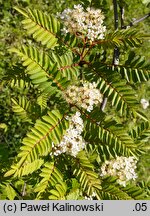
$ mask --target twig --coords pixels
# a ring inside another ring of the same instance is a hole
[[[113,0],[114,14],[114,19],[115,23],[114,21],[115,30],[117,30],[119,26],[119,22],[118,13],[118,9],[117,0]]]
[[[11,183],[10,184],[10,185],[15,191],[19,196],[20,199],[23,199],[22,195],[16,187]]]
[[[103,100],[101,107],[101,111],[102,109],[103,113],[106,106],[108,98],[105,97]]]
[[[147,18],[150,17],[150,13],[149,13],[144,16],[138,19],[136,19],[131,22],[130,23],[128,26],[125,27],[128,28],[133,26],[139,23],[140,22],[141,22]]]
[[[125,28],[124,21],[124,15],[125,11],[123,6],[119,5],[120,9],[121,23],[121,29],[124,29]]]
[[[26,183],[24,183],[22,190],[22,196],[23,198],[26,194]]]
[[[114,14],[114,24],[115,30],[118,30],[119,24],[118,11],[118,7],[117,0],[113,0]],[[118,65],[119,63],[119,51],[118,47],[116,47],[114,48],[113,63],[114,65]]]

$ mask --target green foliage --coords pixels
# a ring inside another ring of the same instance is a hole
[[[42,198],[42,194],[46,192],[50,195],[49,196],[48,198],[54,200],[65,199],[65,195],[67,190],[67,186],[65,182],[63,181],[63,177],[61,173],[57,168],[54,163],[55,162],[47,162],[44,164],[44,168],[41,171],[40,175],[42,178],[42,179],[35,187],[34,191],[37,192],[38,192],[37,197],[38,198]]]
[[[149,63],[146,62],[143,56],[136,55],[136,49],[146,37],[134,29],[119,30],[115,31],[111,30],[106,34],[105,39],[97,40],[90,42],[79,35],[71,35],[69,32],[65,37],[61,31],[63,24],[52,15],[48,15],[37,9],[22,9],[19,7],[15,7],[18,12],[22,14],[25,18],[22,23],[28,34],[33,36],[33,42],[27,39],[24,45],[9,50],[12,55],[17,54],[22,62],[22,66],[16,65],[10,71],[6,73],[3,80],[4,84],[13,89],[14,93],[13,97],[9,98],[9,104],[22,125],[26,124],[26,130],[21,133],[22,140],[14,147],[8,164],[1,171],[0,199],[14,199],[23,198],[23,193],[18,193],[20,186],[27,184],[25,199],[63,199],[82,199],[86,196],[90,197],[94,194],[94,199],[136,199],[148,199],[150,194],[149,187],[146,183],[141,184],[138,180],[134,183],[130,182],[124,187],[118,184],[115,177],[100,177],[100,168],[102,163],[118,156],[135,156],[138,160],[147,149],[150,135],[149,116],[140,107],[139,85],[148,82],[149,78]],[[105,108],[95,106],[93,111],[88,113],[73,103],[68,104],[65,100],[64,93],[67,87],[73,84],[79,85],[81,81],[96,82],[98,88],[103,95],[103,99],[107,98],[107,103]],[[69,127],[68,117],[73,115],[75,111],[79,111],[84,122],[84,130],[82,134],[87,146],[74,157],[65,153],[58,155],[53,154],[53,148],[58,146]],[[114,65],[110,60],[109,55],[117,46],[123,53],[128,49],[133,49],[125,59],[122,58],[120,65]],[[7,133],[8,127],[6,123],[0,122],[0,129],[3,134]],[[84,6],[92,5],[96,7],[96,1],[83,1]],[[0,159],[4,159],[5,151],[12,147],[7,148],[1,148]],[[15,69],[19,66],[19,72]],[[103,5],[106,1],[101,1]]]
[[[74,172],[73,170],[74,177],[75,175],[80,183],[80,187],[81,187],[83,192],[86,192],[89,197],[93,192],[95,192],[101,190],[101,187],[100,180],[97,173],[95,172],[94,171],[94,166],[87,157],[84,152],[81,151],[78,155],[77,158],[77,162],[76,160],[73,166]]]
[[[54,54],[51,55],[51,59],[46,53],[39,51],[35,48],[23,46],[21,50],[20,51],[16,49],[11,49],[11,52],[14,52],[21,56],[23,61],[23,66],[27,66],[27,73],[28,73],[32,83],[37,86],[40,89],[46,93],[50,94],[54,94],[56,90],[56,87],[61,90],[65,88],[68,82],[69,81],[65,78],[72,79],[78,76],[78,73],[75,66],[73,65],[71,60],[73,59],[72,55],[69,53],[65,54],[58,58],[58,56]],[[52,84],[54,83],[55,85]]]
[[[123,47],[127,46],[134,47],[138,47],[142,42],[142,40],[140,40],[142,37],[142,35],[141,35],[134,30],[128,29],[124,30],[119,30],[119,31],[117,30],[112,33],[108,34],[106,37],[106,38],[103,43],[107,42],[108,47],[115,46],[119,47],[123,46]]]
[[[28,117],[28,112],[30,112],[31,104],[30,106],[30,101],[29,101],[23,96],[21,97],[19,97],[19,101],[18,102],[12,98],[13,105],[12,106],[13,112],[20,116],[20,118],[24,121],[29,121],[31,120],[29,116]]]
[[[23,146],[21,146],[20,150],[21,150],[19,154],[18,155],[19,160],[17,164],[11,166],[12,169],[5,174],[6,177],[10,175],[14,174],[14,176],[21,176],[26,175],[29,173],[31,173],[37,169],[39,169],[43,162],[44,161],[37,159],[41,156],[44,156],[49,155],[47,154],[51,152],[52,146],[52,142],[56,143],[56,144],[60,142],[61,139],[63,134],[63,129],[64,131],[67,126],[67,124],[64,120],[64,116],[61,115],[58,110],[54,110],[50,112],[49,111],[47,116],[42,116],[42,122],[41,120],[37,120],[35,125],[27,135],[28,136],[23,139]]]
[[[141,186],[136,186],[133,184],[128,185],[124,188],[125,187],[118,187],[118,184],[117,186],[115,180],[116,179],[108,177],[110,178],[105,178],[103,184],[102,182],[103,188],[103,190],[101,194],[101,198],[105,200],[134,200],[132,199],[136,200],[145,199],[145,195],[146,195],[144,188],[140,187]]]
[[[100,157],[104,157],[104,155],[110,155],[110,156],[106,158],[110,158],[111,154],[114,158],[116,154],[119,155],[129,156],[133,155],[137,156],[136,155],[140,154],[140,150],[138,146],[134,144],[133,140],[123,129],[123,127],[114,127],[106,128],[90,122],[88,125],[88,122],[85,129],[86,131],[85,139],[90,141],[91,144],[98,145],[98,146],[97,150],[100,156]],[[94,135],[98,134],[97,135],[97,136]],[[108,151],[107,149],[108,146]],[[105,148],[104,146],[105,144]]]
[[[23,23],[25,29],[26,29],[28,34],[33,34],[33,38],[37,40],[39,43],[39,41],[42,42],[42,45],[46,45],[48,47],[46,48],[51,48],[55,46],[57,44],[57,40],[55,36],[60,30],[59,22],[52,16],[48,16],[42,13],[41,11],[37,10],[31,11],[33,10],[28,9],[29,13],[27,13],[24,11],[18,8],[15,8],[27,18],[21,22]],[[46,30],[48,31],[45,31]]]
[[[125,63],[125,65],[117,66],[116,67],[117,71],[119,71],[126,80],[131,83],[139,82],[140,83],[146,81],[150,80],[149,79],[150,74],[149,73],[150,66],[149,63],[146,62],[143,56],[136,56],[134,52],[131,52],[128,57],[128,58]]]

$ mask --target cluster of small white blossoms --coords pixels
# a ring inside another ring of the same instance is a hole
[[[69,86],[64,93],[64,97],[68,103],[72,104],[76,104],[76,105],[85,109],[89,112],[92,110],[93,110],[93,106],[98,104],[102,102],[102,95],[98,89],[96,89],[97,85],[95,82],[91,83],[87,82],[83,82],[83,86],[79,86],[73,85]]]
[[[144,109],[148,109],[146,108],[150,105],[148,100],[147,100],[143,98],[142,97],[141,101],[140,101],[143,108]]]
[[[51,154],[55,155],[56,156],[61,155],[59,154],[65,153],[69,154],[75,157],[78,153],[80,151],[85,148],[85,142],[81,135],[82,131],[83,131],[83,127],[84,127],[82,118],[79,116],[81,115],[80,112],[76,112],[74,115],[69,118],[68,117],[69,123],[69,127],[66,131],[66,133],[63,137],[60,143],[57,145],[52,144],[52,150]]]
[[[74,8],[72,9],[65,9],[62,13],[58,14],[58,16],[63,22],[65,27],[63,28],[62,32],[65,34],[69,32],[72,33],[76,34],[77,33],[83,35],[89,39],[89,40],[93,41],[97,39],[102,39],[104,38],[104,34],[106,30],[106,26],[103,25],[104,16],[101,10],[88,7],[85,12],[83,6],[79,4],[78,5],[74,5]]]
[[[101,168],[101,174],[99,175],[104,176],[108,175],[112,176],[116,176],[118,178],[116,182],[125,187],[127,182],[130,180],[135,180],[137,178],[137,174],[135,172],[137,160],[133,157],[126,157],[120,156],[122,157],[116,157],[118,158],[109,161],[105,161],[103,164]]]

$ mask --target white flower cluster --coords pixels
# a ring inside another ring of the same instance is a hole
[[[104,34],[106,30],[106,28],[103,24],[104,16],[101,10],[99,9],[87,8],[85,12],[82,6],[83,5],[77,4],[79,5],[74,5],[74,8],[72,9],[65,9],[62,13],[58,14],[58,16],[63,22],[65,27],[62,30],[65,34],[69,32],[72,33],[76,34],[77,33],[83,35],[89,39],[89,40],[93,41],[97,39],[102,39],[104,38]]]
[[[92,110],[93,110],[93,106],[98,104],[102,102],[102,95],[98,89],[96,89],[97,84],[95,82],[91,83],[85,82],[84,81],[83,86],[78,86],[80,87],[73,85],[68,87],[66,91],[64,92],[64,96],[67,102],[72,104],[72,103],[77,105],[77,106],[81,107],[89,112]]]
[[[83,126],[84,127],[82,118],[80,116],[80,112],[76,112],[70,119],[69,117],[69,127],[66,131],[66,133],[63,137],[60,143],[57,145],[52,144],[52,150],[51,154],[53,154],[56,156],[61,155],[59,154],[65,153],[69,154],[75,157],[78,153],[80,151],[85,147],[85,142],[82,137],[81,134],[83,130]]]
[[[143,98],[142,97],[141,101],[140,101],[143,108],[143,109],[147,109],[147,108],[149,105],[149,101]]]
[[[133,179],[134,181],[137,177],[137,174],[135,172],[137,160],[133,157],[126,157],[120,156],[122,157],[116,157],[118,158],[109,161],[105,161],[101,168],[101,174],[99,175],[103,176],[107,175],[114,176],[118,177],[117,182],[125,187],[127,182]]]

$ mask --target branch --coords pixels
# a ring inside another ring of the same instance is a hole
[[[149,17],[150,17],[150,13],[149,13],[144,16],[138,19],[136,19],[131,22],[130,23],[128,26],[124,26],[127,28],[131,27],[139,23],[140,22],[141,22]]]
[[[119,25],[118,10],[117,7],[118,7],[117,2],[117,0],[113,0],[114,14],[114,18],[115,24],[114,22],[115,30],[117,30]]]
[[[23,198],[26,194],[26,183],[24,183],[22,191],[22,196]]]
[[[101,111],[102,109],[103,113],[106,106],[108,98],[104,98],[101,106]]]
[[[22,195],[16,187],[11,183],[10,184],[10,185],[15,191],[19,196],[19,199],[23,199],[23,196]]]
[[[125,11],[123,6],[121,5],[119,5],[120,9],[121,23],[121,29],[125,28],[124,27],[124,15]]]
[[[114,24],[115,30],[118,30],[119,24],[118,11],[118,7],[117,0],[113,0],[114,14]],[[119,63],[119,51],[118,47],[116,47],[114,48],[113,63],[114,65],[118,65]]]

